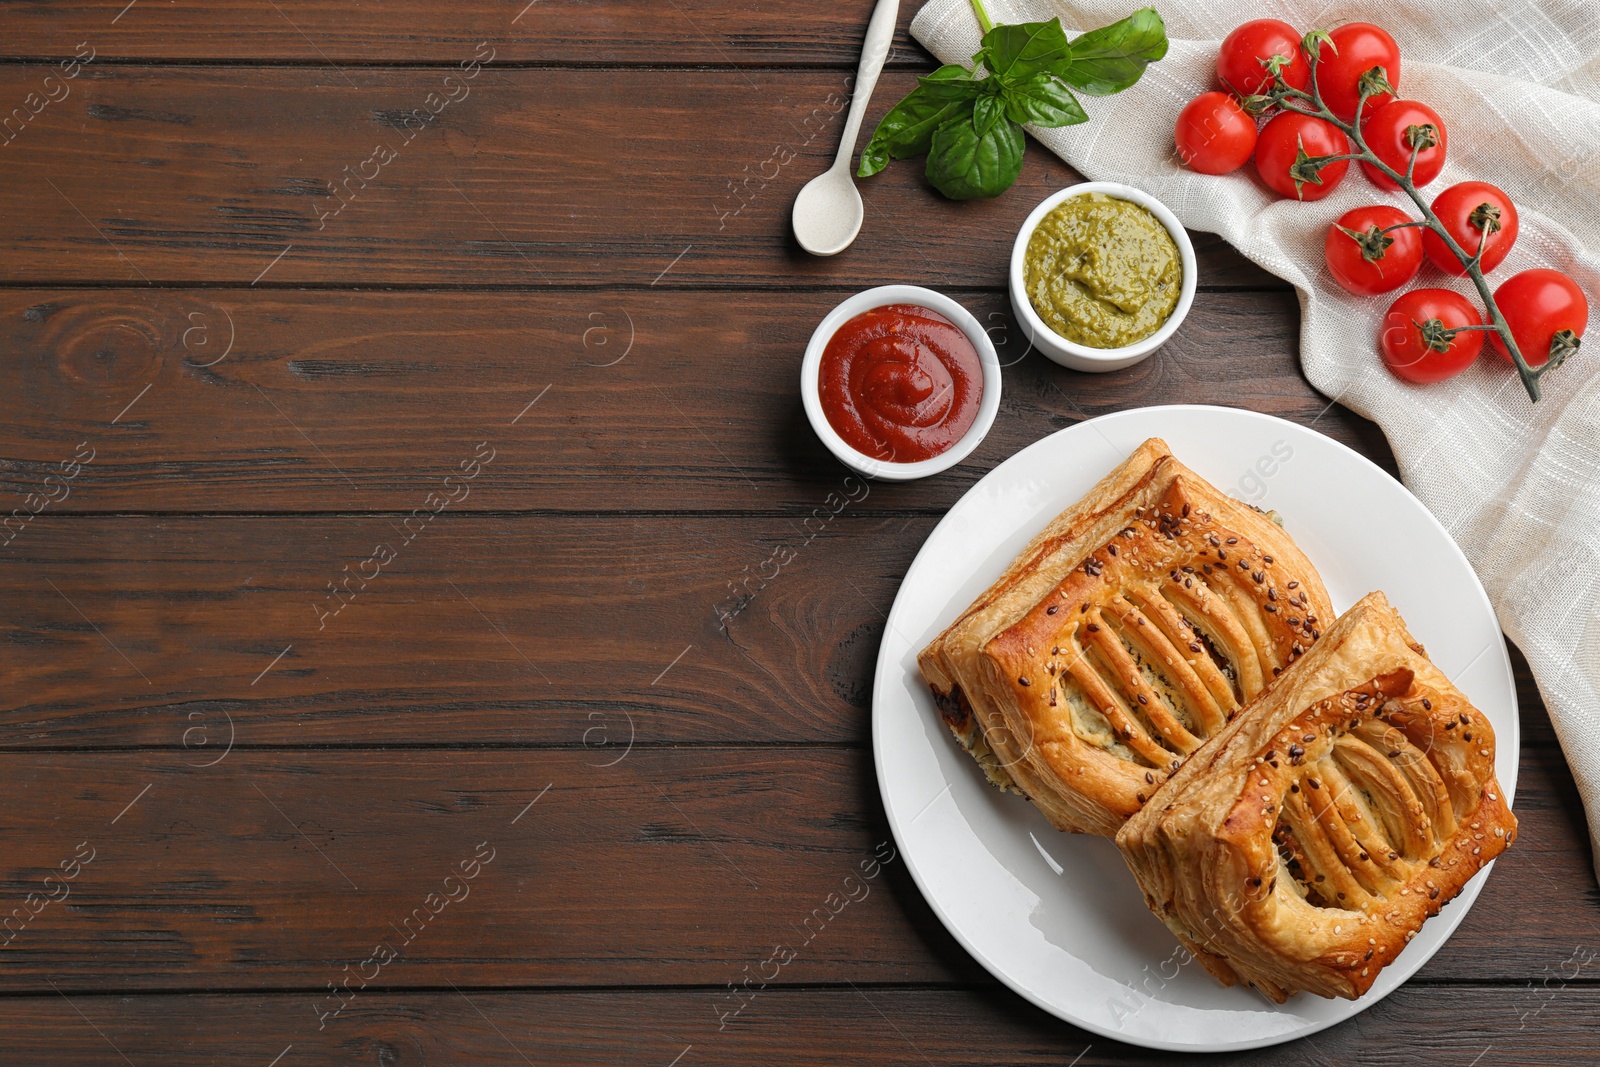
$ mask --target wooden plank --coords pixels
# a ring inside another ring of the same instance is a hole
[[[78,990],[323,989],[387,944],[402,956],[368,979],[385,987],[705,985],[720,989],[783,944],[800,953],[782,972],[782,984],[973,982],[981,974],[934,918],[898,860],[858,886],[863,861],[891,856],[867,750],[636,747],[620,758],[579,746],[565,750],[283,751],[236,749],[212,767],[191,767],[185,750],[0,754],[0,850],[6,911],[13,916],[0,991],[44,990],[46,977]],[[1555,784],[1545,748],[1528,762],[1517,805],[1523,832],[1450,944],[1422,973],[1428,981],[1519,981],[1597,939],[1591,878],[1566,783]],[[466,890],[442,880],[479,853],[494,855]],[[80,866],[69,885],[43,881],[77,853]],[[438,915],[407,927],[405,919],[425,904]],[[428,894],[449,890],[457,904],[429,903]],[[836,917],[805,923],[825,903]]]
[[[0,701],[0,738],[6,746],[190,745],[190,762],[203,762],[235,735],[241,744],[556,744],[645,742],[864,743],[871,673],[886,612],[903,573],[935,520],[856,516],[847,506],[825,518],[440,516],[424,525],[376,516],[44,518],[14,541],[0,568],[0,594],[7,606],[0,643],[0,673],[12,680]],[[379,568],[376,544],[390,545],[394,558]]]
[[[848,96],[845,72],[502,69],[490,45],[472,78],[438,69],[216,68],[88,65],[74,79],[44,84],[47,71],[31,66],[0,67],[0,101],[29,102],[0,135],[7,179],[0,187],[0,283],[110,282],[125,283],[593,286],[712,285],[869,285],[902,280],[946,286],[1003,286],[1012,236],[1034,204],[1076,177],[1061,161],[1033,145],[1015,189],[993,201],[954,204],[929,191],[916,164],[898,165],[863,185],[869,219],[851,253],[823,260],[799,252],[789,232],[789,210],[800,186],[832,161]],[[1284,286],[1213,238],[1199,242],[1201,281],[1209,286]],[[882,80],[880,111],[915,84],[912,72],[892,72]]]
[[[65,975],[76,988],[325,988],[387,945],[400,956],[377,969],[384,984],[440,986],[451,980],[519,985],[737,982],[752,952],[812,936],[789,968],[792,981],[944,981],[976,978],[976,965],[951,951],[949,939],[919,936],[915,916],[927,911],[896,862],[881,872],[871,861],[888,832],[861,816],[871,762],[859,751],[635,750],[617,763],[580,748],[565,751],[235,752],[211,768],[191,768],[173,753],[45,754],[0,757],[7,822],[0,830],[8,910],[27,907],[26,893],[68,893],[10,934],[0,989],[43,988],[44,977]],[[64,890],[42,880],[79,852],[90,858]],[[803,922],[835,892],[857,897],[826,921]]]
[[[459,510],[539,511],[786,509],[803,519],[847,474],[811,432],[800,406],[796,374],[810,332],[845,292],[344,293],[215,291],[60,290],[0,292],[1,395],[17,398],[0,421],[0,513],[44,506],[47,512],[411,510],[485,440],[497,456]],[[1174,340],[1158,355],[1127,371],[1095,376],[1069,371],[1028,350],[1003,293],[955,292],[991,331],[1006,367],[1001,414],[981,448],[952,471],[921,482],[873,487],[873,509],[944,510],[990,468],[1029,443],[1087,417],[1143,404],[1185,402],[1250,407],[1310,425],[1393,467],[1378,429],[1312,390],[1295,359],[1292,293],[1202,293]],[[47,482],[81,447],[94,453],[66,488]]]
[[[286,62],[310,64],[455,63],[482,41],[492,42],[505,62],[583,65],[613,64],[796,65],[855,67],[874,0],[847,0],[825,6],[793,0],[754,7],[729,0],[610,0],[563,6],[519,0],[460,0],[445,8],[415,0],[389,0],[378,9],[356,8],[329,0],[273,5],[242,2],[129,4],[124,0],[70,0],[64,3],[9,3],[0,8],[0,38],[6,58],[68,56],[80,40],[91,41],[105,59]],[[889,65],[931,68],[934,62],[909,36],[908,27],[920,4],[903,4]]]
[[[447,1064],[673,1065],[824,1067],[850,1062],[915,1067],[985,1063],[1088,1067],[1175,1062],[1171,1058],[1079,1030],[1048,1015],[1004,989],[887,989],[861,985],[831,989],[767,989],[720,1031],[718,990],[523,993],[473,990],[469,966],[454,977],[457,991],[363,994],[319,1032],[313,994],[193,996],[43,996],[0,999],[0,1020],[18,1064],[127,1067],[127,1063],[203,1067],[220,1062],[268,1065],[275,1055],[299,1067],[341,1067],[356,1062],[398,1067]],[[1578,967],[1564,955],[1550,961],[1551,982],[1462,988],[1410,984],[1354,1019],[1308,1039],[1226,1057],[1241,1067],[1326,1067],[1330,1064],[1393,1063],[1462,1067],[1471,1063],[1539,1067],[1588,1062],[1600,990],[1557,977]]]

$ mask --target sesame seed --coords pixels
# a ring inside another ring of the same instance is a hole
[[[1099,632],[1100,628],[1098,624],[1090,622],[1087,626],[1087,630],[1092,633]]]
[[[1057,613],[1059,606],[1057,605],[1050,605],[1047,609],[1047,615],[1053,615]]]
[[[1030,681],[1025,677],[1019,677],[1018,680],[1019,684],[1026,687],[1031,685]]]

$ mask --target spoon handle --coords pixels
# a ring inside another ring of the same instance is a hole
[[[848,170],[861,124],[885,61],[895,32],[900,0],[879,0],[871,17],[864,41],[862,54],[853,89],[851,104],[834,167]]]

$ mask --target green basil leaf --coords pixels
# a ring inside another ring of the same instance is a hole
[[[974,106],[972,125],[980,137],[988,133],[997,121],[1004,121],[1006,113],[1005,101],[999,95],[984,95],[977,100]]]
[[[874,175],[887,167],[890,161],[888,150],[875,136],[861,151],[857,173],[859,177],[866,177]]]
[[[1025,142],[1024,134],[1019,126],[1004,117],[995,122],[981,135],[975,126],[972,117],[942,125],[933,135],[925,173],[931,184],[946,197],[958,200],[997,196],[1011,186],[1021,171]]]
[[[1004,95],[1007,116],[1016,123],[1030,123],[1043,128],[1053,128],[1087,122],[1088,116],[1070,89],[1052,74],[1041,72],[1019,85],[1005,88]]]
[[[1154,8],[1143,8],[1123,20],[1082,35],[1070,43],[1070,58],[1051,69],[1071,86],[1091,95],[1108,95],[1122,91],[1137,82],[1147,65],[1165,56],[1168,44],[1163,21]]]
[[[939,99],[936,91],[929,91],[920,85],[883,117],[868,144],[861,152],[857,173],[859,177],[868,177],[884,169],[891,159],[904,159],[927,153],[935,131],[945,124],[954,121],[964,121],[970,118],[973,107],[972,98]]]
[[[983,58],[992,74],[1008,82],[1020,82],[1056,63],[1068,60],[1071,54],[1066,35],[1057,17],[1045,22],[1002,25],[994,26],[983,38]]]
[[[928,75],[920,78],[918,89],[913,91],[930,100],[956,100],[973,98],[983,89],[983,83],[975,79],[967,69],[958,64],[947,64]]]

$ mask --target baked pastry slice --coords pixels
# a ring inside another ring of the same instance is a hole
[[[1429,660],[1381,593],[1370,594],[1340,618],[1304,656],[1182,767],[1116,837],[1149,905],[1210,972],[1228,986],[1242,979],[1279,1003],[1302,989],[1327,997],[1359,998],[1430,918],[1515,838],[1517,825],[1494,774],[1495,739],[1489,723]]]
[[[1313,642],[1333,614],[1318,574],[1282,528],[1260,511],[1226,497],[1175,458],[1163,441],[1151,438],[1031,542],[992,586],[919,655],[919,665],[948,725],[997,785],[1025,793],[1058,829],[1112,835],[1174,769]]]

